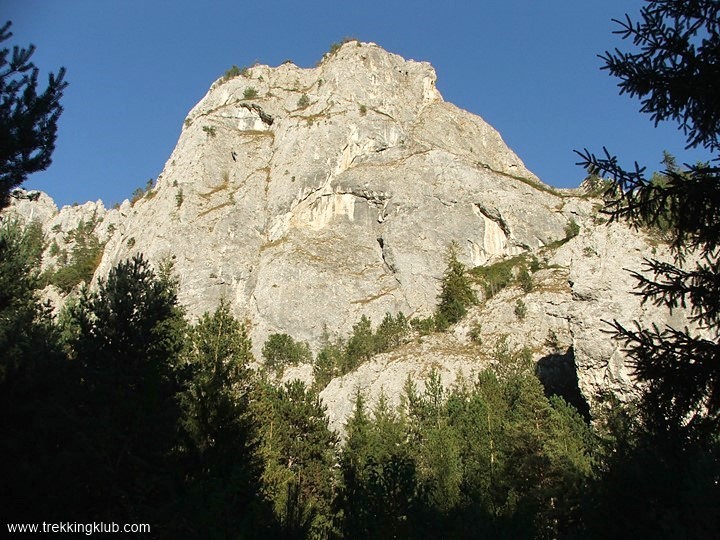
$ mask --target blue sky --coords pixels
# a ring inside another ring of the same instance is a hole
[[[568,0],[410,1],[312,1],[62,0],[0,0],[2,20],[13,20],[11,45],[37,45],[34,61],[46,73],[65,65],[69,84],[64,97],[56,150],[49,170],[31,176],[25,187],[47,191],[59,205],[102,199],[108,206],[129,197],[134,189],[158,176],[176,143],[186,114],[205,94],[213,81],[232,65],[279,64],[288,59],[303,67],[313,67],[333,43],[347,36],[370,41],[404,57],[431,62],[438,74],[437,86],[446,100],[481,116],[500,132],[506,142],[542,180],[557,187],[576,187],[585,176],[572,149],[588,148],[599,153],[605,145],[628,167],[635,161],[655,171],[666,148],[682,162],[693,162],[706,156],[684,151],[685,139],[673,123],[655,128],[647,115],[639,114],[639,101],[618,94],[617,81],[601,70],[600,52],[630,46],[611,33],[616,28],[610,19],[638,15],[643,0],[578,1]]]

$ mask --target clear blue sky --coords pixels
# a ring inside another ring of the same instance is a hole
[[[684,138],[673,123],[656,129],[647,115],[639,114],[639,101],[618,94],[617,82],[601,70],[600,52],[630,46],[611,33],[615,28],[610,19],[638,15],[642,0],[551,0],[375,1],[321,1],[57,0],[0,0],[0,19],[14,21],[11,45],[37,45],[34,61],[45,72],[66,66],[69,84],[64,97],[56,150],[49,169],[30,178],[25,187],[45,190],[61,205],[101,198],[108,206],[129,197],[134,189],[158,176],[176,143],[186,114],[204,95],[213,81],[232,65],[251,65],[256,61],[274,66],[288,59],[303,67],[313,67],[332,44],[347,36],[370,41],[404,57],[431,62],[438,74],[437,86],[446,100],[483,117],[500,132],[507,143],[542,180],[557,187],[576,187],[585,176],[572,149],[588,148],[599,153],[605,145],[629,167],[636,160],[651,170],[659,169],[663,148],[673,152],[681,162],[693,162],[705,156],[684,151]]]

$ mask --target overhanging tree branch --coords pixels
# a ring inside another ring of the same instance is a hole
[[[8,205],[13,189],[21,185],[29,174],[46,169],[50,164],[55,145],[58,120],[63,110],[60,101],[67,84],[64,80],[66,70],[61,67],[57,74],[49,74],[47,87],[38,94],[38,69],[30,60],[36,48],[32,44],[27,48],[13,47],[11,57],[9,48],[0,49],[0,210]],[[13,35],[10,31],[11,23],[7,22],[0,30],[0,43],[7,41]]]
[[[720,263],[720,169],[717,165],[720,148],[720,3],[715,0],[648,0],[637,23],[628,18],[614,21],[620,26],[615,33],[634,44],[633,50],[608,52],[601,56],[605,70],[619,79],[620,93],[641,99],[641,111],[649,114],[656,125],[662,121],[675,121],[686,137],[688,147],[704,147],[713,157],[709,162],[678,168],[673,159],[665,159],[665,172],[648,177],[645,168],[635,163],[633,169],[625,170],[606,148],[600,158],[587,150],[577,153],[590,174],[609,177],[611,184],[605,194],[606,210],[612,221],[625,221],[635,228],[648,227],[662,231],[675,257],[675,264],[648,259],[642,272],[631,272],[637,282],[635,292],[642,300],[670,309],[685,308],[697,329],[645,328],[636,322],[633,329],[616,322],[611,324],[611,334],[625,346],[637,379],[645,383],[642,407],[646,420],[660,430],[686,430],[687,434],[716,433],[720,427]]]

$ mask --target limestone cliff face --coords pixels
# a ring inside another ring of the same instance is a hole
[[[469,343],[468,326],[480,321],[488,347],[499,334],[510,334],[513,343],[529,343],[538,359],[552,356],[545,343],[552,332],[565,353],[571,349],[583,392],[589,397],[600,388],[628,392],[633,387],[621,351],[602,331],[604,318],[655,320],[662,317],[627,294],[631,286],[623,267],[637,268],[652,248],[647,240],[623,227],[595,224],[598,201],[552,190],[533,175],[485,121],[444,101],[435,87],[435,73],[430,64],[405,60],[372,44],[348,42],[313,69],[302,69],[288,62],[276,68],[258,65],[229,80],[219,79],[186,118],[180,138],[153,190],[139,201],[108,211],[98,202],[58,211],[44,195],[35,204],[24,200],[14,211],[42,220],[48,239],[70,248],[69,232],[82,220],[92,220],[96,235],[107,244],[95,278],[106,275],[113,265],[139,252],[155,262],[172,258],[180,283],[180,300],[193,317],[215,308],[222,297],[230,302],[237,316],[250,322],[257,353],[270,332],[284,332],[315,345],[325,329],[343,334],[364,314],[377,324],[386,312],[423,316],[433,312],[449,244],[458,243],[461,262],[473,267],[527,251],[540,252],[555,269],[537,277],[545,284],[525,298],[529,314],[520,322],[511,310],[519,291],[504,291],[456,328],[448,346],[428,344],[394,353],[331,383],[323,394],[340,426],[355,386],[378,393],[385,383],[441,365],[450,377],[478,366],[488,354]],[[549,250],[545,247],[562,238],[571,219],[580,224],[581,234],[560,248]],[[384,391],[399,394],[402,382]],[[56,263],[48,251],[46,265]]]
[[[391,353],[379,355],[355,371],[333,380],[320,394],[328,407],[331,424],[341,433],[358,389],[373,403],[383,392],[390,403],[399,404],[404,383],[408,377],[417,382],[420,389],[433,368],[448,386],[461,375],[468,381],[481,370],[494,366],[496,346],[503,341],[513,351],[527,346],[538,366],[539,378],[580,407],[593,407],[599,394],[611,392],[624,400],[638,391],[621,345],[608,336],[608,321],[617,320],[627,326],[638,320],[645,326],[656,324],[661,328],[668,324],[680,328],[692,325],[683,309],[677,309],[672,313],[641,302],[641,298],[632,294],[634,282],[629,277],[629,271],[643,271],[643,258],[650,256],[669,261],[670,255],[666,248],[620,224],[597,224],[596,201],[567,198],[566,208],[572,207],[581,229],[580,234],[557,248],[535,251],[544,268],[533,274],[533,290],[527,293],[518,286],[509,287],[487,301],[469,310],[468,316],[446,334],[416,338]],[[516,309],[519,301],[527,308],[521,318]]]
[[[427,314],[434,305],[446,251],[453,240],[460,245],[464,262],[473,265],[542,245],[563,236],[568,218],[556,209],[558,198],[538,188],[541,184],[482,119],[444,102],[435,87],[435,72],[429,64],[404,60],[372,44],[349,42],[314,69],[301,69],[288,62],[276,68],[257,66],[228,81],[219,80],[188,116],[178,143],[158,181],[154,196],[124,210],[125,218],[108,243],[99,274],[137,251],[153,260],[173,256],[181,282],[181,299],[193,315],[213,309],[222,297],[230,300],[239,316],[253,321],[255,340],[261,344],[270,332],[286,332],[313,344],[325,328],[346,330],[364,313],[378,323],[385,313]]]

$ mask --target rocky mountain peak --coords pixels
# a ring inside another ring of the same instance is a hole
[[[422,318],[434,310],[450,244],[455,244],[460,261],[471,269],[523,254],[539,257],[545,266],[534,276],[541,285],[531,293],[513,288],[472,312],[469,319],[440,341],[403,349],[331,383],[323,394],[340,427],[355,387],[371,388],[377,396],[390,369],[400,378],[433,364],[467,374],[487,355],[468,337],[473,331],[488,350],[505,334],[513,345],[527,344],[537,359],[561,360],[577,368],[579,389],[589,398],[600,389],[628,390],[632,386],[621,350],[602,331],[602,318],[657,320],[657,314],[631,297],[624,268],[641,269],[643,255],[663,248],[617,224],[607,228],[597,214],[601,202],[584,192],[555,191],[535,177],[483,119],[444,101],[435,87],[436,73],[428,63],[405,60],[373,44],[350,41],[327,54],[316,68],[304,69],[288,62],[276,67],[259,65],[225,74],[187,115],[177,144],[155,186],[112,211],[95,202],[57,212],[46,196],[16,205],[15,212],[40,218],[49,241],[45,267],[58,264],[59,255],[71,253],[80,228],[95,233],[102,251],[95,278],[105,276],[113,265],[139,252],[155,263],[171,259],[180,283],[180,301],[193,317],[215,309],[222,298],[229,302],[238,318],[249,322],[257,355],[271,333],[286,333],[316,348],[325,334],[344,336],[363,314],[377,324],[388,313]],[[525,307],[522,321],[512,310],[520,299]]]
[[[123,211],[126,217],[107,245],[99,274],[136,251],[153,259],[175,257],[184,302],[194,315],[212,308],[223,297],[231,301],[239,315],[253,322],[258,340],[273,332],[286,332],[314,344],[325,329],[347,329],[363,313],[377,321],[386,313],[426,314],[434,305],[449,243],[459,243],[463,260],[472,265],[543,245],[563,236],[568,218],[555,209],[559,199],[529,172],[496,131],[478,117],[444,102],[435,87],[435,73],[430,64],[405,60],[372,44],[349,42],[327,55],[316,68],[302,69],[288,62],[278,67],[253,66],[230,78],[220,78],[185,120],[181,137],[151,195]]]

